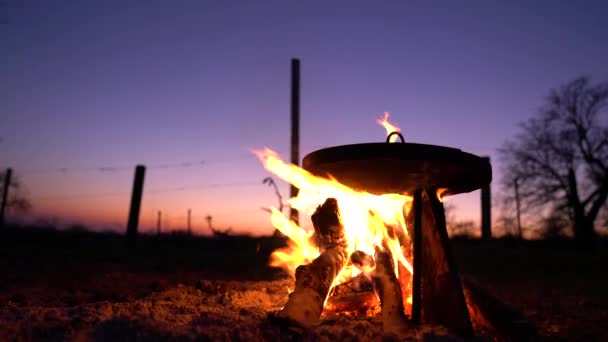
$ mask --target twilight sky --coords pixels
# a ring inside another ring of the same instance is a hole
[[[596,80],[607,80],[608,43],[608,6],[605,1],[435,1],[423,3],[410,1],[107,1],[53,1],[5,0],[0,8],[0,168],[11,166],[26,186],[34,207],[31,218],[53,218],[122,230],[126,224],[134,164],[148,164],[141,217],[141,229],[145,231],[155,226],[156,210],[163,210],[163,226],[169,229],[183,228],[187,208],[192,208],[194,230],[206,234],[205,215],[212,215],[215,226],[240,232],[271,233],[269,219],[260,207],[277,204],[272,189],[261,183],[268,174],[248,149],[269,146],[288,160],[290,58],[302,59],[301,156],[322,147],[353,143],[383,141],[385,131],[374,122],[385,111],[392,112],[391,121],[401,127],[407,141],[451,146],[493,159],[495,188],[500,176],[496,149],[516,132],[518,122],[527,119],[541,104],[548,90],[585,73]],[[479,221],[479,192],[447,199],[458,208],[457,217]],[[282,194],[287,195],[288,187],[281,182]]]

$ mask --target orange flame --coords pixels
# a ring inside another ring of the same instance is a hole
[[[305,215],[312,215],[317,207],[328,198],[335,198],[338,203],[349,255],[358,250],[374,257],[376,249],[388,251],[392,257],[395,274],[399,279],[399,264],[411,275],[413,271],[409,250],[411,242],[406,226],[404,214],[411,206],[411,197],[404,194],[389,194],[377,195],[354,190],[332,178],[324,178],[318,177],[295,165],[284,162],[274,150],[266,149],[253,151],[267,170],[283,180],[300,189],[297,196],[288,200],[289,205]],[[290,220],[276,208],[271,208],[271,224],[290,239],[288,246],[272,253],[269,265],[283,268],[293,275],[298,266],[310,263],[322,253],[311,238],[314,232],[306,230]],[[332,287],[345,282],[361,273],[369,277],[375,268],[369,267],[361,270],[352,265],[345,266],[333,282]],[[388,123],[389,112],[385,112],[384,119],[376,121],[387,129],[387,134],[400,129]]]
[[[436,196],[439,201],[443,203],[444,201],[444,196],[443,198],[444,193],[449,189],[446,188],[438,188],[436,192]]]
[[[400,132],[400,128],[390,123],[389,123],[388,119],[390,115],[390,113],[388,112],[384,112],[384,117],[376,120],[377,123],[385,128],[387,136],[391,133],[394,132]],[[399,138],[395,135],[390,138],[390,142],[394,142]]]
[[[413,268],[401,249],[399,238],[409,240],[402,209],[412,198],[406,195],[394,194],[375,195],[365,192],[358,192],[332,179],[316,177],[305,170],[281,160],[276,152],[267,148],[260,151],[254,151],[267,169],[282,179],[294,185],[300,189],[297,197],[289,199],[288,203],[302,213],[312,215],[317,206],[330,197],[337,199],[348,245],[349,253],[359,250],[374,256],[375,247],[388,248],[393,256],[396,275],[399,262],[411,273]],[[312,232],[307,231],[300,227],[275,208],[271,208],[271,222],[274,227],[290,238],[289,246],[273,253],[271,257],[271,265],[284,268],[293,274],[297,266],[309,263],[320,255],[320,251],[311,241]],[[356,275],[353,269],[345,268],[337,279],[348,278]],[[390,235],[389,226],[394,232]]]

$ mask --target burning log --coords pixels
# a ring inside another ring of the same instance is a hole
[[[328,198],[323,205],[319,206],[312,216],[313,225],[317,234],[326,248],[324,252],[310,264],[299,266],[295,271],[296,285],[283,309],[276,314],[276,318],[308,329],[318,323],[329,291],[336,277],[346,264],[349,258],[346,246],[346,242],[336,199]]]
[[[390,252],[377,249],[375,257],[376,266],[374,275],[372,277],[374,288],[380,300],[383,329],[385,333],[393,333],[398,334],[405,331],[408,327],[407,321],[405,316],[402,293],[400,284],[394,272],[392,259]]]
[[[369,273],[374,270],[375,264],[373,256],[369,255],[362,251],[357,250],[351,254],[350,260],[345,269],[352,268],[358,269],[361,273],[342,283],[334,287],[331,291],[324,307],[324,314],[339,313],[347,313],[356,315],[363,314],[368,316],[380,311],[379,300],[374,291],[372,282]]]
[[[328,314],[337,313],[346,313],[350,315],[360,315],[371,316],[380,311],[380,304],[377,296],[374,292],[371,280],[365,274],[359,274],[351,279],[334,287],[331,291],[325,305],[323,314],[326,318]]]
[[[344,234],[344,228],[341,222],[337,200],[333,198],[328,198],[323,205],[318,207],[311,217],[315,232],[313,237],[316,241],[317,246],[322,250],[330,248],[334,246],[341,245],[345,248],[347,243]]]
[[[350,259],[352,264],[356,267],[362,272],[366,272],[371,269],[375,266],[375,262],[373,257],[369,255],[362,251],[357,250],[352,254]]]

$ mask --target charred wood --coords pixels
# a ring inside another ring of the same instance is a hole
[[[369,315],[379,312],[380,307],[378,297],[374,292],[371,280],[362,273],[348,281],[334,287],[330,293],[323,311],[323,315],[334,313],[347,313],[356,315],[360,314]]]
[[[312,223],[313,221],[314,233],[313,238],[321,251],[336,246],[346,246],[346,240],[343,226],[340,220],[339,210],[337,200],[333,198],[329,198],[324,203],[324,204],[318,207],[311,217]]]
[[[379,248],[376,252],[376,266],[372,281],[376,292],[380,300],[382,312],[381,313],[383,328],[384,332],[398,334],[403,332],[408,329],[408,324],[405,316],[402,293],[400,284],[395,274],[390,253],[386,251],[380,251]]]
[[[353,252],[350,258],[350,261],[352,264],[354,266],[362,272],[368,271],[375,266],[375,262],[373,256],[369,255],[362,251],[356,250],[358,251]]]
[[[319,206],[313,215],[313,225],[325,244],[326,249],[318,258],[308,265],[301,265],[295,270],[296,284],[294,291],[290,295],[288,301],[282,310],[277,313],[275,318],[285,321],[292,325],[309,328],[318,323],[329,291],[336,277],[348,262],[349,257],[346,246],[346,241],[344,237],[343,226],[340,221],[339,211],[336,199],[330,198],[323,205]]]

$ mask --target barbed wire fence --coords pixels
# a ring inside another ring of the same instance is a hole
[[[146,173],[166,170],[171,171],[170,184],[178,180],[178,185],[167,185],[167,182],[158,182],[158,173],[155,181],[147,178],[144,187],[146,209],[139,208],[138,213],[140,217],[139,232],[150,233],[174,231],[192,232],[191,225],[197,225],[196,233],[209,233],[210,225],[213,212],[201,211],[192,213],[191,207],[185,207],[179,211],[163,208],[162,201],[156,195],[170,195],[205,190],[220,189],[224,192],[234,192],[235,196],[245,187],[259,187],[261,191],[270,193],[263,181],[264,177],[256,178],[250,176],[238,181],[228,179],[223,181],[221,173],[215,178],[200,177],[191,177],[179,182],[183,174],[181,171],[197,171],[208,167],[253,160],[253,155],[212,161],[204,160],[190,160],[179,162],[158,162],[145,165]],[[97,184],[90,184],[95,190],[85,190],[86,184],[72,188],[56,188],[51,191],[38,189],[31,190],[29,185],[24,196],[35,205],[32,211],[21,215],[9,215],[9,220],[15,222],[21,218],[33,225],[38,224],[65,226],[74,225],[60,218],[65,210],[60,213],[46,212],[40,215],[35,206],[40,203],[51,203],[70,208],[76,212],[88,206],[96,206],[97,202],[133,200],[132,178],[135,165],[115,165],[85,166],[58,166],[42,168],[12,169],[26,186],[31,179],[42,178],[54,180],[60,179],[64,183],[70,183],[70,178],[100,179],[106,176],[112,177],[112,181],[101,183],[117,183],[121,190],[113,190],[116,186],[105,188]],[[77,225],[84,229],[98,229],[125,232],[128,217],[116,212],[112,217],[101,220],[97,219],[90,222],[80,219]],[[125,214],[128,208],[124,207]],[[208,178],[209,182],[203,181]]]

